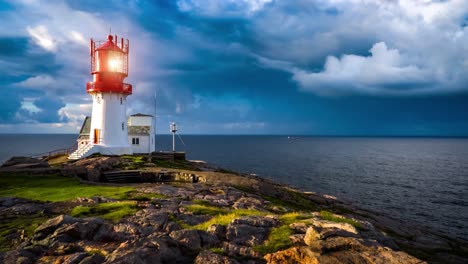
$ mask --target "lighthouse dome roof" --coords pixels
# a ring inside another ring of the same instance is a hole
[[[107,41],[105,42],[96,49],[99,50],[113,50],[122,51],[122,49],[113,41],[113,37],[112,35],[108,35],[107,37]]]

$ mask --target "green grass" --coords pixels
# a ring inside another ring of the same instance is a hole
[[[357,228],[362,228],[362,224],[355,220],[342,217],[335,216],[333,213],[326,211],[322,210],[321,212],[320,210],[320,217],[324,220],[326,220],[339,223],[347,223]]]
[[[103,196],[113,198],[118,198],[126,193],[134,190],[134,188],[128,187],[122,187],[102,186],[83,184],[75,179],[52,174],[40,175],[29,175],[9,173],[0,173],[0,197],[11,196],[34,200],[46,201],[50,201],[54,202],[71,200],[80,197]]]
[[[138,209],[135,201],[120,201],[122,202],[101,203],[96,205],[90,206],[78,206],[71,210],[71,215],[75,217],[83,217],[96,216],[100,217],[104,219],[110,220],[115,222],[126,216],[133,215]]]
[[[186,170],[199,171],[199,169],[198,169],[189,163],[182,161],[175,160],[173,163],[173,161],[158,159],[153,159],[153,163],[157,165],[158,167],[169,168],[179,169]]]
[[[292,213],[287,213],[280,216],[279,219],[282,223],[286,225],[290,225],[290,224],[303,221],[303,220],[311,218],[313,216],[310,214],[305,214],[297,212],[290,212]]]
[[[287,225],[281,225],[283,226],[272,228],[267,239],[263,245],[254,246],[254,250],[263,254],[273,253],[274,252],[285,249],[290,247],[292,243],[289,238],[289,237],[293,232],[291,228]]]
[[[46,221],[46,218],[42,216],[20,216],[22,217],[11,219],[5,219],[0,222],[0,252],[11,250],[13,246],[11,241],[6,237],[14,231],[19,230],[24,230],[26,236],[30,238],[32,237],[36,228],[41,224]]]
[[[221,255],[225,255],[226,253],[224,249],[222,248],[210,248],[209,250],[214,253],[217,254]]]
[[[147,162],[147,157],[142,156],[124,155],[120,157],[120,158],[126,161],[130,161],[137,165],[141,165]]]
[[[215,215],[226,214],[230,211],[229,210],[222,208],[214,206],[201,204],[195,204],[191,205],[185,206],[186,210],[193,213],[193,214],[210,215]]]
[[[267,213],[255,210],[249,209],[236,209],[234,210],[224,212],[226,213],[220,214],[215,216],[209,220],[200,224],[193,226],[190,227],[191,229],[206,230],[210,225],[214,224],[227,225],[233,221],[234,219],[239,218],[243,216],[262,216],[267,214]]]
[[[196,204],[200,205],[211,206],[211,203],[209,201],[200,199],[195,199],[192,201]]]
[[[267,239],[263,245],[254,246],[254,250],[263,254],[273,253],[274,252],[288,248],[292,245],[289,237],[293,232],[292,228],[289,227],[290,224],[298,222],[302,222],[312,217],[312,214],[305,214],[297,212],[291,212],[279,216],[279,220],[281,221],[282,225],[278,227],[272,228],[269,235]]]
[[[267,200],[271,202],[273,207],[274,206],[284,207],[297,211],[315,211],[317,210],[317,206],[311,201],[305,198],[299,194],[294,192],[290,192],[291,194],[289,199],[287,200],[274,197],[265,195],[261,196],[266,200]]]

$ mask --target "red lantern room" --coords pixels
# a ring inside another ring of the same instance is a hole
[[[105,92],[123,93],[128,95],[132,93],[132,84],[123,83],[123,81],[128,75],[128,64],[129,42],[127,38],[125,41],[122,37],[119,44],[117,36],[108,35],[107,41],[94,41],[92,38],[90,43],[91,57],[91,73],[93,76],[93,82],[88,82],[86,88],[88,93]]]

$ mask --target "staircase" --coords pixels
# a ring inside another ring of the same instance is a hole
[[[102,173],[103,179],[105,182],[114,183],[138,183],[142,182],[141,177],[140,171],[114,171],[110,172],[106,172]]]
[[[87,153],[91,154],[93,153],[89,153],[91,149],[96,145],[93,144],[88,144],[81,148],[79,148],[68,156],[68,159],[71,160],[75,160],[88,156]]]

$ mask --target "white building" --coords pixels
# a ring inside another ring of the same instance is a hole
[[[151,115],[141,114],[140,113],[133,115],[129,116],[127,120],[128,128],[128,142],[132,148],[134,153],[150,153],[155,151],[155,140],[154,121],[154,117]]]
[[[128,117],[125,126],[128,130],[127,141],[133,153],[150,153],[155,151],[155,138],[154,117],[151,115],[142,114],[138,113],[139,114],[132,115]],[[79,159],[100,151],[87,152],[85,151],[90,142],[96,138],[91,136],[90,135],[91,127],[93,122],[91,117],[87,116],[85,119],[81,128],[79,136],[77,140],[78,146],[78,150],[74,154],[70,155],[69,159]],[[78,156],[80,150],[82,150],[82,155]],[[109,153],[101,153],[104,154],[109,155]]]

